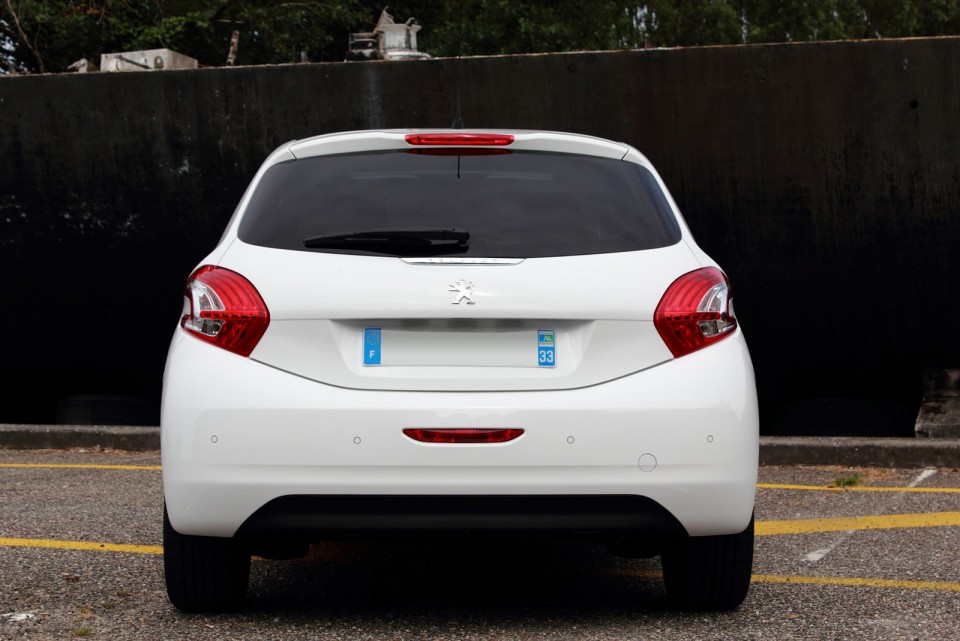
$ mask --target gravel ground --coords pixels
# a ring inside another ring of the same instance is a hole
[[[0,546],[0,639],[304,639],[632,639],[746,639],[943,640],[960,638],[958,591],[838,585],[804,585],[755,582],[746,602],[735,612],[722,614],[679,613],[667,610],[657,560],[625,561],[608,556],[600,546],[576,541],[534,540],[444,540],[402,539],[382,542],[332,543],[313,547],[308,558],[290,562],[254,561],[246,610],[240,614],[213,616],[181,615],[166,602],[160,555]],[[160,474],[156,471],[85,470],[42,468],[0,468],[0,536],[158,545],[160,541]],[[756,575],[902,580],[960,583],[960,527],[940,527],[757,537]],[[960,510],[960,494],[865,493],[759,489],[757,505],[758,521]],[[156,453],[0,451],[0,463],[61,463],[159,465]],[[760,482],[826,486],[851,473],[847,468],[767,468],[762,468]],[[903,487],[918,479],[921,470],[866,470],[859,470],[863,485]],[[960,487],[960,471],[938,470],[920,481],[920,487]],[[830,548],[820,561],[810,561],[807,554]]]

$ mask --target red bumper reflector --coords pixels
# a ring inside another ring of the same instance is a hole
[[[407,134],[405,138],[406,142],[412,145],[422,145],[471,146],[504,146],[513,143],[515,138],[512,134],[461,133],[428,133],[424,134]]]
[[[486,444],[507,442],[516,439],[524,433],[524,429],[514,428],[501,429],[497,428],[488,429],[482,428],[449,428],[435,429],[407,428],[402,431],[408,437],[419,442],[432,443],[463,444]]]

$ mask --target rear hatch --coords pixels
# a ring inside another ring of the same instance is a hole
[[[672,358],[651,321],[660,296],[678,276],[701,266],[683,242],[679,225],[652,173],[636,163],[590,155],[551,152],[440,148],[320,155],[277,163],[261,177],[240,220],[237,237],[220,263],[246,276],[260,292],[270,311],[270,325],[250,358],[308,379],[348,388],[390,390],[530,390],[567,389],[594,385],[654,366]]]

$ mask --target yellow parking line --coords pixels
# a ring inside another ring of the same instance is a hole
[[[151,554],[155,555],[162,554],[163,550],[161,546],[156,546],[76,541],[16,538],[0,538],[0,546],[15,547],[27,547],[72,550],[128,553],[141,554]]]
[[[944,487],[882,487],[860,486],[843,487],[825,486],[792,485],[788,484],[774,484],[760,483],[756,486],[760,489],[772,489],[833,492],[880,492],[899,493],[903,492],[914,493],[960,493],[960,488]]]
[[[936,513],[901,514],[891,515],[831,518],[799,520],[765,521],[755,523],[755,533],[760,536],[772,535],[815,533],[854,530],[891,529],[930,527],[960,526],[960,512],[940,512]]]
[[[945,591],[960,592],[960,583],[946,582],[860,578],[840,577],[821,577],[755,574],[750,579],[755,583],[787,584],[831,585],[851,587],[893,588],[897,589]],[[662,579],[662,572],[658,570],[623,568],[616,568],[603,572],[603,574],[621,576],[631,576],[652,579]]]
[[[162,469],[160,465],[154,466],[122,465],[90,464],[49,464],[6,463],[0,464],[0,468],[41,468],[64,469],[98,469],[121,470],[152,470],[157,471]]]
[[[773,575],[753,575],[752,580],[759,583],[830,585],[860,587],[893,588],[915,590],[932,590],[960,592],[960,583],[904,580],[832,577],[789,576]]]

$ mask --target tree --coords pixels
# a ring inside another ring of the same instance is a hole
[[[399,17],[415,17],[425,27],[418,37],[420,48],[436,56],[512,54],[552,51],[617,49],[619,35],[628,22],[623,3],[611,0],[589,3],[566,0],[462,0],[458,2],[391,4],[391,13]]]
[[[283,0],[248,1],[242,0],[94,0],[90,2],[67,0],[4,0],[0,18],[0,32],[12,45],[9,56],[22,69],[35,72],[61,71],[72,62],[82,57],[98,61],[100,53],[167,47],[196,58],[204,65],[220,65],[226,60],[232,30],[241,31],[239,64],[267,64],[299,61],[303,50],[314,59],[342,59],[347,33],[370,20],[370,11],[358,0],[301,0],[293,3]]]
[[[646,3],[642,9],[646,19],[642,25],[646,44],[650,46],[688,46],[742,43],[741,14],[732,3],[726,0],[660,0]]]
[[[588,3],[571,0],[461,0],[457,2],[431,1],[391,3],[391,13],[401,20],[415,16],[424,27],[418,37],[420,48],[436,56],[474,55],[746,43],[960,34],[960,2],[953,0],[606,0]],[[31,0],[0,0],[0,58],[22,70],[33,72],[60,71],[82,56],[97,61],[101,53],[167,47],[196,58],[205,66],[225,63],[232,31],[240,31],[238,64],[259,64],[343,60],[348,33],[371,30],[386,0]]]
[[[780,42],[842,39],[848,37],[839,4],[852,4],[834,0],[780,0],[773,2],[766,0],[742,0],[741,5],[747,42]]]

